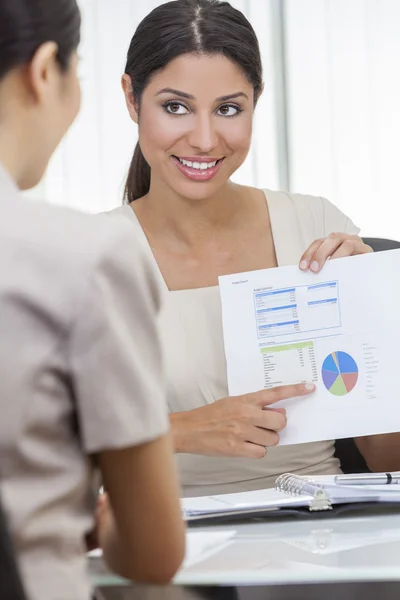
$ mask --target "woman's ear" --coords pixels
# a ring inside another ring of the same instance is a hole
[[[49,91],[51,91],[55,77],[59,76],[59,72],[57,66],[56,59],[58,48],[57,44],[53,42],[46,42],[39,47],[32,58],[30,63],[28,72],[29,76],[29,84],[31,92],[37,100],[45,98]]]
[[[133,95],[132,81],[130,76],[127,74],[122,75],[122,87],[124,92],[126,103],[131,119],[138,125],[138,111]]]

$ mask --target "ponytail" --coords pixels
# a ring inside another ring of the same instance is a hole
[[[130,203],[147,194],[150,188],[150,174],[151,172],[150,167],[144,157],[138,141],[136,146],[131,164],[129,170],[125,187],[124,197],[125,203]]]

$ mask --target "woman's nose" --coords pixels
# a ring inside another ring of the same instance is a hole
[[[194,127],[190,133],[188,141],[193,148],[195,148],[204,153],[209,152],[218,145],[218,138],[212,119],[209,115],[206,116],[198,115],[194,124]]]

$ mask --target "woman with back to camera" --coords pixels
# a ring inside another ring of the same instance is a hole
[[[307,474],[340,472],[333,441],[278,447],[279,432],[286,424],[285,413],[271,410],[276,399],[308,393],[298,386],[284,391],[264,390],[244,397],[228,398],[218,281],[220,275],[292,264],[318,273],[326,260],[371,251],[357,235],[359,231],[349,219],[327,200],[310,196],[261,190],[234,184],[230,179],[246,158],[251,142],[254,109],[263,89],[262,68],[257,38],[248,20],[228,3],[215,0],[178,0],[160,5],[141,22],[134,35],[129,49],[123,85],[130,116],[139,127],[139,138],[127,181],[126,198],[130,205],[112,211],[110,215],[127,217],[132,226],[132,235],[141,240],[167,293],[166,303],[161,320],[161,332],[167,366],[170,419],[185,495],[219,493],[272,486],[277,475],[285,471]],[[357,439],[356,443],[373,470],[398,469],[398,434]]]
[[[98,537],[110,566],[123,576],[149,582],[168,582],[181,563],[184,547],[184,530],[180,514],[179,494],[170,441],[155,321],[161,294],[148,260],[125,222],[111,224],[105,217],[94,218],[40,203],[30,203],[18,193],[39,183],[49,159],[79,110],[80,94],[77,71],[80,16],[76,0],[0,0],[0,469],[0,492],[25,589],[30,600],[89,600],[90,588],[86,570],[85,535],[93,528],[96,498],[92,474],[100,469],[111,503],[103,508]]]

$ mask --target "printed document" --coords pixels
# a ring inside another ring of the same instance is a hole
[[[317,390],[311,395],[274,404],[287,408],[288,425],[280,434],[281,444],[292,444],[400,431],[400,249],[328,261],[320,273],[302,272],[296,265],[219,277],[229,389],[230,395],[238,395],[291,383],[314,382]]]

